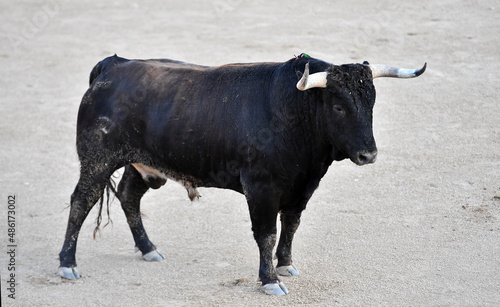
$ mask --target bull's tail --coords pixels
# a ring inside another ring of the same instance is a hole
[[[94,239],[99,232],[100,234],[100,227],[102,220],[102,213],[104,206],[104,200],[106,197],[106,209],[108,218],[107,223],[103,226],[106,227],[110,222],[112,225],[112,221],[110,217],[110,205],[112,201],[111,196],[112,193],[115,198],[116,194],[116,185],[113,179],[109,178],[107,182],[102,195],[98,202],[99,209],[98,215],[96,219],[96,226],[94,230],[93,235]],[[115,53],[115,55],[106,58],[96,64],[90,73],[89,82],[90,87],[96,79],[104,72],[109,70],[116,65],[127,60],[119,57]]]
[[[96,234],[100,233],[100,227],[102,220],[102,212],[104,204],[104,199],[106,196],[106,209],[108,218],[107,223],[103,226],[106,227],[110,222],[112,225],[112,221],[110,217],[110,205],[112,201],[111,198],[111,192],[115,197],[116,195],[116,185],[113,179],[110,177],[107,183],[103,194],[99,200],[99,210],[98,215],[96,219],[96,226],[93,232],[93,236],[94,240],[96,238]]]
[[[96,64],[92,70],[90,74],[89,81],[89,87],[93,83],[96,78],[104,71],[106,71],[110,69],[117,64],[121,63],[122,62],[127,61],[126,59],[119,57],[115,54],[114,56],[111,56],[104,59]]]

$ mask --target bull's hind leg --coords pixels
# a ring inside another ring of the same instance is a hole
[[[291,213],[283,212],[281,215],[281,224],[282,226],[281,233],[276,253],[278,260],[277,268],[276,269],[278,274],[282,276],[296,276],[300,274],[292,262],[292,243],[294,235],[300,224],[300,219],[301,213]]]
[[[117,194],[131,230],[137,249],[141,251],[144,259],[148,261],[159,261],[164,259],[164,256],[158,251],[153,243],[149,239],[143,225],[140,210],[140,200],[149,188],[139,172],[135,168],[130,165],[126,165],[122,179],[119,184]]]
[[[71,197],[71,204],[64,244],[59,255],[60,262],[59,273],[62,277],[69,279],[75,279],[80,277],[77,267],[75,256],[78,236],[82,225],[89,212],[95,204],[103,195],[104,190],[114,169],[104,166],[93,165],[91,166],[83,161],[80,173],[80,179]]]

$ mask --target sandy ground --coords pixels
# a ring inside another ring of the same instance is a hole
[[[0,1],[0,116],[1,262],[3,306],[244,306],[296,305],[329,306],[500,306],[500,107],[498,96],[500,80],[500,1],[355,1],[327,4],[323,1],[260,1],[220,0],[213,3],[186,0],[163,4],[122,1],[111,3],[84,1]],[[428,72],[414,80],[376,79],[377,97],[373,124],[379,152],[377,163],[361,168],[348,161],[333,164],[306,209],[294,244],[294,260],[302,275],[284,280],[291,294],[273,298],[260,293],[257,281],[258,257],[244,197],[234,192],[215,189],[200,189],[202,200],[190,203],[182,186],[171,182],[160,190],[149,192],[143,200],[146,229],[167,259],[159,263],[146,263],[134,250],[134,244],[118,201],[111,206],[112,225],[104,229],[100,238],[92,239],[96,209],[88,217],[80,235],[77,257],[82,278],[77,281],[64,281],[56,273],[68,215],[69,198],[78,178],[79,166],[74,144],[76,117],[80,100],[88,85],[88,73],[99,60],[114,53],[127,58],[171,58],[207,65],[260,61],[284,61],[303,52],[337,64],[367,61],[416,68],[428,61]],[[8,298],[9,265],[7,215],[8,195],[16,195],[15,300]]]

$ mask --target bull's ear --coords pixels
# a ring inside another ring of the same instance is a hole
[[[327,72],[320,72],[309,75],[309,64],[308,62],[305,66],[304,72],[301,78],[298,82],[296,86],[298,90],[304,91],[311,88],[324,88],[326,87],[327,79]]]

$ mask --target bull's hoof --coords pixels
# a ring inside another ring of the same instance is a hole
[[[280,282],[266,284],[261,287],[264,292],[269,295],[281,296],[282,295],[288,294],[289,291],[288,290],[284,284],[283,282],[279,281]]]
[[[285,266],[281,266],[276,268],[277,273],[282,276],[297,276],[299,275],[299,271],[297,269],[292,263],[291,265]]]
[[[143,255],[143,259],[147,261],[160,261],[164,259],[165,258],[163,254],[158,250],[155,250]]]
[[[59,267],[58,270],[59,275],[64,278],[72,280],[74,280],[81,277],[76,267],[69,268],[67,267]]]

